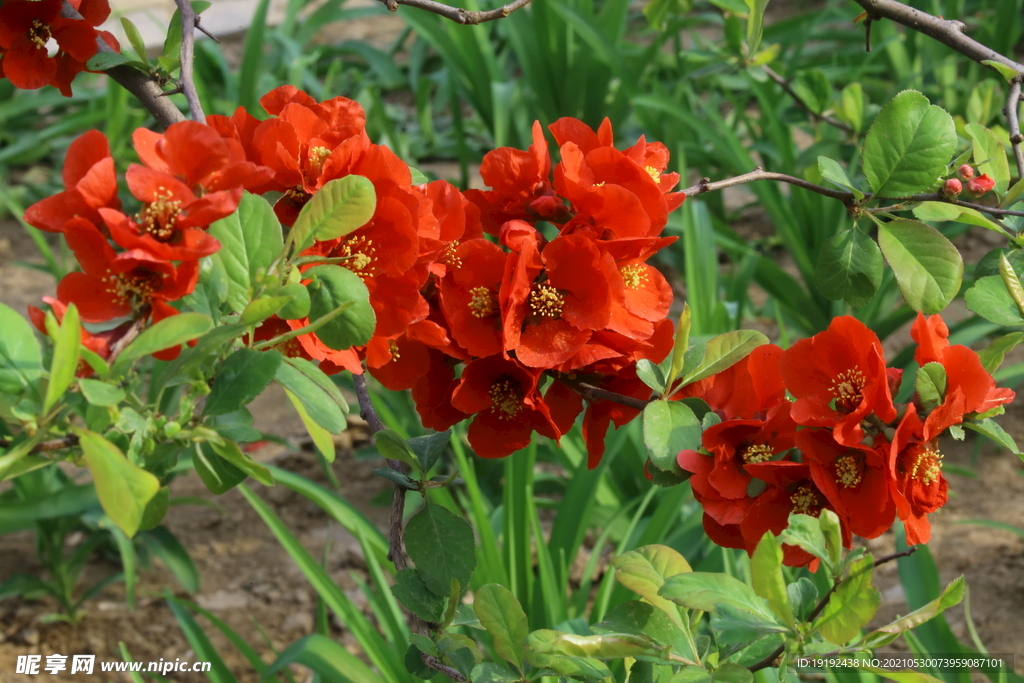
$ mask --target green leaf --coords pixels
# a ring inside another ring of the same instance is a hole
[[[420,575],[430,590],[443,597],[449,596],[452,580],[458,581],[460,585],[467,586],[476,563],[473,530],[466,521],[440,505],[430,503],[410,519],[406,527],[406,546],[410,557],[415,563]]]
[[[867,555],[851,563],[848,577],[842,581],[832,595],[820,616],[814,623],[814,628],[819,629],[823,637],[833,644],[842,645],[857,636],[861,629],[873,618],[881,603],[881,596],[871,583],[874,566],[873,558]]]
[[[74,380],[80,359],[81,333],[78,310],[73,303],[68,305],[60,328],[54,340],[54,347],[50,370],[50,376],[43,407],[43,414],[47,413],[65,393]]]
[[[790,85],[812,113],[819,114],[828,109],[832,98],[832,86],[826,74],[819,69],[804,69]]]
[[[979,173],[988,174],[995,182],[995,190],[998,195],[1003,195],[1009,187],[1010,171],[1006,150],[999,138],[994,132],[978,123],[968,123],[964,128],[972,140],[973,158]]]
[[[3,332],[0,336],[0,394],[17,395],[37,382],[41,375],[42,365],[41,352],[32,328],[21,315],[6,305],[0,303],[0,328]]]
[[[427,622],[440,622],[444,613],[445,599],[428,590],[426,586],[413,568],[407,568],[395,574],[395,583],[391,588],[394,597],[409,610]]]
[[[649,638],[663,647],[671,647],[676,653],[689,658],[699,658],[691,651],[683,630],[670,619],[666,612],[649,603],[636,600],[631,600],[619,605],[605,615],[604,621],[590,626],[594,633],[630,634]],[[678,614],[678,608],[670,603],[673,610]],[[665,600],[658,595],[658,600]]]
[[[144,511],[139,527],[139,531],[147,531],[156,527],[163,519],[169,507],[170,495],[169,489],[166,486],[159,489],[156,494],[148,503]]]
[[[121,17],[120,22],[128,40],[136,54],[143,63],[148,63],[146,51],[145,43],[140,33],[135,25],[126,17]]]
[[[980,63],[996,70],[1009,82],[1018,75],[1017,71],[1010,67],[994,60],[982,60]]]
[[[686,374],[684,384],[689,384],[713,375],[723,371],[745,358],[754,349],[769,342],[763,333],[752,330],[735,330],[714,337],[706,342],[703,358],[698,366]]]
[[[864,198],[864,193],[857,188],[848,177],[845,171],[838,162],[828,157],[822,156],[817,156],[818,168],[822,178],[830,182],[851,192],[859,202]]]
[[[494,637],[494,648],[498,655],[516,667],[519,671],[523,670],[525,654],[524,650],[529,632],[527,618],[519,602],[508,589],[498,584],[487,584],[479,589],[474,596],[473,609],[481,624]]]
[[[208,396],[203,414],[208,417],[231,413],[248,404],[264,391],[273,379],[282,363],[282,354],[273,350],[264,351],[242,348],[229,355],[220,366],[212,382],[212,390]]]
[[[884,269],[882,254],[873,239],[856,227],[838,233],[827,240],[821,247],[814,275],[817,288],[827,299],[844,300],[854,307],[866,305],[874,296],[881,282]]]
[[[692,6],[692,0],[651,0],[643,7],[643,12],[649,23],[652,27],[659,31],[664,29],[668,17],[673,16],[677,16],[689,11]]]
[[[775,620],[765,600],[756,594],[750,586],[729,575],[703,572],[690,572],[668,578],[660,591],[660,595],[682,606],[707,612],[714,612],[718,604],[726,604],[764,618],[771,621]]]
[[[267,296],[261,297],[249,303],[242,312],[240,320],[243,325],[254,325],[276,314],[293,301],[293,297],[280,295],[282,296]],[[297,286],[301,291],[306,292],[305,288],[300,285]]]
[[[90,71],[105,71],[114,67],[133,61],[131,58],[116,52],[98,52],[86,62],[86,68]]]
[[[372,182],[363,176],[349,175],[327,182],[302,209],[289,233],[289,241],[295,245],[294,253],[299,253],[309,247],[316,240],[329,240],[344,236],[360,228],[370,220],[376,208],[376,194]]]
[[[242,312],[248,303],[251,285],[259,270],[266,270],[281,253],[283,246],[282,228],[269,203],[264,198],[245,192],[242,197],[238,210],[232,214],[211,224],[208,232],[221,242],[222,247],[212,258],[221,263],[228,277],[228,292],[225,300],[235,312]]]
[[[943,402],[946,394],[947,384],[946,368],[940,363],[932,362],[926,364],[919,369],[915,381],[915,389],[924,410],[932,410]]]
[[[217,495],[221,495],[244,481],[247,475],[242,471],[218,455],[209,443],[197,444],[193,451],[192,461],[197,474],[210,491]]]
[[[126,394],[124,390],[119,387],[109,383],[92,379],[80,379],[78,382],[81,392],[89,404],[99,406],[116,406],[125,398]]]
[[[779,538],[782,543],[792,545],[800,548],[823,561],[827,567],[833,568],[837,566],[834,562],[826,546],[826,541],[819,522],[818,518],[809,515],[797,514],[790,514],[787,528],[783,530]]]
[[[769,530],[760,540],[751,559],[751,578],[755,593],[766,600],[771,611],[784,623],[792,629],[796,624],[789,600],[785,579],[782,572],[782,550],[775,536]]]
[[[1024,320],[1018,307],[1008,291],[1000,275],[991,275],[976,280],[975,284],[965,292],[964,299],[967,308],[989,321],[1004,326],[1019,326],[1024,325]]]
[[[553,653],[576,657],[610,660],[647,655],[656,655],[656,648],[645,637],[626,634],[616,634],[587,636],[568,633],[561,633],[544,629],[529,634],[528,644],[531,651],[539,653]]]
[[[669,375],[666,379],[666,385],[671,391],[671,386],[675,384],[676,380],[684,371],[686,353],[689,348],[689,339],[692,326],[692,314],[688,303],[684,302],[676,330],[675,338]]]
[[[1006,354],[1024,340],[1024,332],[1014,332],[1002,336],[995,339],[984,349],[978,353],[979,359],[986,372],[993,374],[1001,365]]]
[[[666,379],[660,367],[656,365],[648,359],[642,359],[636,362],[636,373],[638,378],[654,391],[662,395],[666,389]]]
[[[279,317],[285,320],[304,318],[308,316],[311,302],[310,295],[308,289],[299,282],[293,282],[287,284],[278,291],[278,295],[288,297],[289,301],[282,307],[278,313]]]
[[[263,682],[279,680],[278,672],[287,671],[289,666],[297,664],[304,666],[317,675],[317,680],[333,683],[379,683],[382,678],[358,657],[326,636],[318,634],[311,634],[294,642],[278,655],[274,662],[269,665],[259,680]]]
[[[837,112],[843,120],[849,123],[857,134],[863,129],[864,105],[863,86],[858,82],[853,82],[845,87],[842,91],[840,98],[840,107]]]
[[[289,389],[285,388],[286,394],[306,428],[317,449],[329,463],[334,461],[336,456],[335,444],[331,433],[310,416],[302,400]]]
[[[681,450],[695,450],[701,446],[701,424],[687,404],[676,401],[658,400],[647,404],[642,414],[644,444],[653,464],[660,469],[673,471],[678,468],[676,457]]]
[[[968,207],[962,207],[948,202],[928,201],[920,204],[913,209],[914,216],[923,221],[948,222],[958,222],[981,227],[997,232],[1004,236],[1008,233],[1003,226],[979,211]]]
[[[286,361],[279,365],[275,374],[275,380],[284,387],[294,394],[312,420],[317,424],[332,433],[339,434],[347,428],[345,416],[338,404],[325,389],[292,363]]]
[[[1021,315],[1024,315],[1024,289],[1016,272],[1010,261],[1005,254],[1001,254],[999,258],[999,273],[1008,293],[1015,304]]]
[[[117,376],[127,368],[131,361],[187,342],[197,338],[213,329],[213,323],[209,316],[200,313],[186,312],[163,319],[142,332],[136,339],[125,348],[114,363],[113,371]]]
[[[967,420],[963,422],[963,426],[988,438],[998,444],[1006,448],[1020,457],[1021,453],[1012,437],[997,423],[991,418],[986,418],[981,420]]]
[[[128,537],[133,537],[140,526],[146,506],[161,487],[155,476],[130,462],[118,448],[98,434],[82,429],[76,429],[83,453],[83,459],[93,478],[98,498],[105,512]]]
[[[472,683],[521,683],[522,677],[516,674],[504,666],[494,663],[482,663],[477,665],[472,669],[471,678]]]
[[[683,619],[674,603],[659,594],[667,578],[680,574],[691,572],[691,568],[683,556],[673,549],[663,545],[649,545],[622,554],[612,560],[612,565],[616,570],[615,577],[622,585],[643,597],[667,615],[678,628],[686,629]]]
[[[749,10],[746,39],[747,40],[748,54],[752,55],[756,53],[760,47],[762,37],[764,17],[765,10],[768,4],[769,0],[745,0],[747,6]]]
[[[151,530],[140,533],[140,537],[150,552],[158,558],[169,570],[185,591],[191,594],[198,592],[200,588],[200,576],[191,557],[175,536],[165,526],[159,526]]]
[[[221,443],[211,442],[210,446],[223,459],[241,471],[267,486],[273,486],[275,482],[273,477],[264,466],[256,462],[248,455],[241,450],[237,443],[230,441],[224,441]]]
[[[949,608],[961,602],[965,594],[966,585],[962,576],[950,583],[939,597],[907,615],[899,618],[892,622],[871,632],[864,637],[861,642],[863,646],[873,649],[889,643],[903,632],[916,627],[937,616]]]
[[[924,223],[903,219],[897,219],[890,222],[879,224],[879,244],[895,275],[903,298],[912,309],[927,314],[937,313],[945,308],[959,292],[963,273],[963,263],[959,252],[951,242],[934,228]]]
[[[831,565],[836,568],[840,567],[843,559],[842,554],[842,536],[841,523],[837,514],[830,510],[826,509],[820,512],[818,516],[818,525],[821,532]],[[829,566],[828,561],[825,566]]]
[[[765,635],[785,633],[790,629],[773,618],[769,618],[720,602],[711,616],[710,625],[717,642],[723,645],[729,645],[743,647],[752,643]]]
[[[366,344],[372,336],[376,322],[375,314],[369,302],[369,294],[360,278],[347,269],[332,265],[322,265],[309,269],[303,276],[314,280],[309,286],[311,301],[309,318],[313,322],[343,304],[351,302],[353,306],[318,329],[317,335],[329,348],[340,350]]]
[[[387,459],[400,461],[410,466],[414,472],[420,469],[420,464],[414,453],[404,439],[396,433],[390,430],[385,429],[378,432],[374,435],[377,448],[382,457]]]
[[[422,470],[425,474],[429,473],[449,444],[452,433],[450,429],[443,432],[436,432],[428,435],[411,438],[406,442],[418,459]]]
[[[918,92],[909,90],[900,93],[882,108],[867,134],[863,154],[863,168],[867,181],[878,197],[896,197],[930,190],[944,172],[955,151],[957,140],[955,125],[949,114],[938,106],[931,105],[926,97]]]

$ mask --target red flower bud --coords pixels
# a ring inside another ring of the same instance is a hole
[[[985,194],[993,189],[995,185],[995,181],[985,173],[975,178],[970,179],[967,184],[968,191],[977,197]]]
[[[942,193],[948,198],[955,198],[962,192],[962,184],[960,180],[955,178],[951,178],[946,180],[942,190]]]
[[[958,168],[957,173],[960,178],[964,180],[968,180],[974,177],[974,171],[973,167],[968,164],[963,164]]]

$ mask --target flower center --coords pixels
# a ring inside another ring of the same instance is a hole
[[[851,413],[858,407],[863,400],[862,391],[867,382],[865,375],[860,371],[858,365],[838,374],[829,389],[835,400],[835,409],[840,412]]]
[[[471,299],[468,305],[473,316],[479,318],[484,318],[494,315],[498,309],[498,302],[493,292],[487,287],[483,286],[475,287],[470,290]]]
[[[538,284],[531,292],[529,298],[529,305],[532,312],[537,315],[544,317],[557,318],[561,316],[564,303],[564,299],[555,287],[547,284]]]
[[[332,152],[330,149],[320,146],[309,148],[308,154],[310,166],[313,168],[314,172],[318,172],[322,169],[323,164]]]
[[[101,279],[107,285],[106,291],[111,294],[116,301],[122,305],[130,305],[134,308],[147,303],[151,300],[153,293],[159,289],[162,281],[161,274],[137,269],[127,273],[115,273],[108,271],[108,275]]]
[[[172,194],[163,187],[159,187],[156,198],[152,202],[145,204],[139,214],[135,218],[136,222],[143,231],[164,242],[170,241],[176,233],[176,222],[181,212],[181,201],[172,199]]]
[[[835,472],[836,481],[845,488],[854,488],[858,486],[863,478],[863,458],[857,454],[853,453],[847,453],[837,458],[833,463]]]
[[[451,267],[458,268],[462,266],[461,258],[458,257],[456,253],[458,247],[460,243],[458,240],[451,241],[442,249],[438,258],[439,262]]]
[[[392,361],[398,361],[401,357],[398,344],[395,340],[388,340],[389,350],[391,355]]]
[[[941,476],[943,455],[931,444],[920,451],[910,471],[910,478],[917,479],[926,486],[929,486],[937,480]]]
[[[646,166],[644,170],[651,176],[655,183],[660,184],[660,177],[661,173],[652,166]]]
[[[347,239],[333,251],[333,256],[347,258],[341,265],[362,278],[371,277],[370,267],[374,261],[375,248],[372,240],[362,236],[355,236]]]
[[[750,464],[764,462],[770,460],[774,454],[770,446],[763,445],[751,445],[744,449],[741,454],[742,461],[746,464]]]
[[[38,19],[34,19],[32,26],[28,31],[27,36],[31,42],[37,46],[37,49],[46,49],[47,43],[51,39],[52,35],[50,26],[42,22]]]
[[[820,495],[810,483],[805,482],[800,484],[793,492],[790,496],[793,513],[815,516],[819,515],[823,506]]]
[[[643,264],[631,264],[620,269],[620,274],[622,275],[625,286],[629,289],[638,289],[648,281],[648,276],[645,268]]]
[[[499,420],[511,419],[523,410],[523,401],[519,384],[506,377],[495,381],[489,391],[489,395],[492,401],[492,409],[499,413]]]

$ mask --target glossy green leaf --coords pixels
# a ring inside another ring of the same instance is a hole
[[[128,40],[140,61],[146,63],[148,61],[145,43],[140,33],[135,25],[126,17],[121,17],[120,22]]]
[[[42,364],[42,357],[40,349],[31,327],[22,315],[0,302],[0,328],[4,331],[0,336],[0,394],[17,395],[37,382],[41,374]]]
[[[230,441],[225,441],[221,443],[211,442],[210,445],[216,454],[241,471],[267,486],[273,486],[275,482],[273,477],[267,469],[241,450],[237,443]]]
[[[652,463],[660,469],[673,471],[677,469],[676,456],[680,451],[690,449],[695,450],[701,446],[701,424],[687,404],[677,401],[657,400],[648,404],[642,412],[643,441]]]
[[[769,620],[775,620],[765,600],[756,594],[750,586],[729,575],[703,572],[690,572],[668,578],[660,591],[660,595],[682,606],[707,612],[713,612],[717,604],[722,603],[744,610]]]
[[[411,438],[406,442],[419,461],[420,467],[424,473],[429,473],[449,444],[452,433],[450,429],[443,432],[435,432],[428,435]]]
[[[939,597],[920,608],[881,627],[874,630],[865,636],[861,642],[867,647],[874,648],[886,644],[905,631],[916,627],[937,616],[949,608],[961,602],[965,596],[966,586],[962,575],[950,583],[943,591]]]
[[[364,177],[355,174],[328,181],[302,209],[289,234],[289,239],[295,246],[295,254],[305,250],[316,240],[331,240],[353,232],[367,223],[373,215],[376,207],[376,194],[372,182]]]
[[[853,228],[838,233],[827,240],[821,247],[814,276],[818,290],[829,299],[844,300],[852,306],[859,307],[868,303],[874,296],[881,282],[884,269],[883,258],[878,246],[872,238],[857,228]]]
[[[765,10],[768,4],[769,0],[745,0],[747,6],[749,10],[746,38],[748,52],[751,56],[759,50],[762,38]]]
[[[865,556],[850,564],[849,576],[839,584],[814,625],[826,640],[837,645],[842,645],[857,636],[861,629],[873,618],[881,603],[880,593],[871,583],[874,565],[873,557]]]
[[[385,458],[402,462],[410,466],[414,472],[419,469],[420,463],[404,439],[396,433],[390,430],[384,430],[377,432],[374,436],[378,452]]]
[[[476,563],[473,530],[467,522],[447,509],[437,504],[428,504],[410,519],[406,527],[405,539],[407,551],[427,587],[438,595],[444,597],[449,595],[452,580],[458,581],[461,586],[467,586]]]
[[[103,381],[91,379],[80,379],[78,382],[81,392],[85,398],[91,405],[102,406],[116,406],[125,398],[126,394],[124,390],[117,386]]]
[[[329,348],[340,350],[366,344],[372,335],[376,324],[375,314],[369,302],[369,295],[361,279],[349,270],[338,266],[322,265],[310,269],[303,274],[306,279],[315,279],[309,286],[311,301],[309,317],[312,322],[329,313],[342,304],[351,303],[351,307],[318,329],[317,335]]]
[[[310,416],[303,401],[289,389],[285,388],[286,394],[307,430],[315,446],[322,456],[331,464],[336,458],[336,450],[334,441],[331,433]]]
[[[94,56],[88,59],[86,63],[86,68],[90,71],[105,71],[117,66],[134,61],[129,57],[116,52],[97,52]]]
[[[254,325],[276,314],[280,311],[287,305],[292,302],[293,298],[289,296],[263,296],[247,304],[241,314],[240,320],[243,325]],[[299,288],[303,291],[306,290],[299,284]]]
[[[656,649],[650,641],[644,637],[627,634],[616,634],[588,636],[545,630],[540,630],[530,634],[528,641],[530,650],[542,653],[555,653],[575,657],[592,658],[602,660],[611,660],[656,654]]]
[[[853,184],[840,164],[836,161],[828,157],[822,156],[817,157],[818,168],[822,178],[852,193],[858,201],[864,198],[864,193]]]
[[[160,488],[144,509],[142,518],[139,525],[139,531],[147,531],[156,527],[163,519],[169,507],[170,493],[168,488],[165,486]]]
[[[1019,326],[1024,325],[1024,317],[1007,290],[1002,278],[998,275],[990,275],[977,280],[974,285],[965,292],[964,299],[967,308],[989,321],[1004,326]]]
[[[689,384],[713,375],[723,371],[745,358],[754,349],[769,342],[763,333],[752,330],[735,330],[714,337],[706,342],[703,357],[699,365],[691,371],[687,372],[685,379],[685,384]]]
[[[479,589],[474,596],[473,610],[482,625],[494,637],[494,647],[498,655],[522,671],[525,659],[525,647],[529,629],[526,615],[517,599],[507,588],[498,584],[487,584]]]
[[[944,172],[955,151],[957,140],[956,130],[951,116],[941,108],[930,104],[927,98],[919,92],[908,90],[899,94],[882,108],[868,132],[865,140],[863,156],[863,170],[869,184],[878,197],[895,197],[913,194],[931,189]]]
[[[963,274],[963,262],[959,252],[951,242],[934,228],[924,223],[903,219],[899,219],[879,225],[879,245],[894,272],[903,298],[912,309],[927,314],[937,313],[945,308],[959,292]]]
[[[200,443],[193,450],[192,457],[193,465],[199,477],[210,491],[217,495],[221,495],[244,481],[247,475],[242,471],[216,453],[210,443]]]
[[[751,578],[755,593],[766,601],[772,612],[785,624],[795,629],[795,621],[786,586],[786,582],[782,572],[782,549],[775,536],[769,531],[760,540],[751,559]]]
[[[681,627],[673,622],[666,612],[647,602],[636,600],[630,600],[619,605],[606,614],[603,621],[591,626],[592,631],[599,634],[618,633],[630,634],[649,638],[663,647],[669,647],[678,654],[691,659],[697,657],[691,650],[683,629],[689,630],[687,625]],[[678,615],[678,608],[672,603],[672,608]],[[657,596],[661,600],[665,599]]]
[[[836,567],[826,546],[825,536],[822,532],[818,518],[809,515],[797,514],[790,514],[788,527],[780,535],[779,540],[783,543],[799,547],[814,556],[820,558],[828,567]]]
[[[83,459],[93,478],[99,500],[104,510],[114,523],[129,537],[134,536],[140,525],[147,505],[161,487],[155,476],[130,462],[117,447],[98,434],[82,429],[76,429],[83,453]]]
[[[642,359],[636,362],[636,373],[638,378],[654,391],[660,394],[664,393],[666,386],[666,379],[660,367],[656,365],[648,359]]]
[[[675,604],[658,593],[669,577],[693,571],[683,556],[673,549],[663,545],[648,545],[622,554],[612,560],[612,566],[616,569],[615,577],[622,585],[643,597],[666,614],[678,628],[686,629],[683,618]]]
[[[430,591],[419,577],[415,569],[407,568],[395,574],[395,584],[390,588],[393,594],[407,609],[427,622],[440,622],[444,613],[445,599]]]
[[[187,312],[171,316],[160,321],[145,330],[131,343],[120,354],[114,364],[114,374],[119,374],[134,360],[188,342],[205,334],[213,328],[213,323],[209,316],[199,313]]]
[[[962,207],[951,203],[935,201],[927,201],[919,204],[913,210],[914,216],[923,221],[948,222],[958,222],[981,227],[991,230],[1003,235],[1007,234],[1006,229],[1001,225],[980,211],[967,207]]]
[[[65,313],[60,327],[54,340],[54,347],[50,370],[50,376],[46,391],[43,409],[44,414],[48,412],[64,394],[73,382],[79,365],[81,341],[81,331],[78,310],[74,304],[69,304]]]
[[[324,388],[295,365],[288,362],[282,362],[278,367],[274,377],[276,381],[295,395],[311,419],[317,424],[332,433],[339,434],[347,428],[345,416],[338,404]]]
[[[472,669],[471,678],[472,683],[521,683],[522,677],[504,666],[499,664],[486,662],[477,665]]]
[[[864,121],[864,104],[863,87],[860,82],[853,82],[843,88],[840,98],[840,107],[837,112],[843,120],[850,124],[854,131],[858,133],[863,129]]]
[[[945,367],[941,363],[931,362],[919,368],[915,381],[915,389],[924,410],[932,410],[943,402],[947,387],[947,379]]]
[[[825,508],[818,515],[818,525],[822,535],[827,553],[833,567],[840,567],[843,559],[843,538],[841,521],[836,513]],[[825,566],[829,566],[828,561]]]
[[[984,349],[978,353],[979,359],[986,372],[993,374],[1000,367],[1006,354],[1024,340],[1024,332],[1014,332],[999,337],[995,339]]]
[[[973,159],[979,173],[989,175],[995,182],[995,192],[999,195],[1003,195],[1008,189],[1010,177],[1010,169],[1006,150],[999,138],[994,132],[978,123],[967,123],[964,129],[972,140]]]
[[[304,318],[308,316],[311,303],[310,295],[308,289],[299,282],[292,282],[279,289],[277,295],[288,297],[289,301],[282,307],[278,313],[279,317],[285,320]]]
[[[1016,444],[1014,439],[997,423],[991,418],[986,418],[981,420],[967,420],[963,422],[963,426],[976,432],[988,438],[1003,447],[1020,456],[1021,453]]]
[[[274,378],[282,362],[282,355],[274,350],[263,351],[241,348],[232,353],[219,367],[212,383],[212,389],[208,396],[203,415],[214,416],[231,413],[248,404],[264,391]]]
[[[283,246],[282,228],[267,199],[245,192],[242,197],[238,210],[232,214],[211,224],[208,232],[221,242],[222,248],[212,257],[221,263],[227,276],[228,286],[226,301],[235,312],[242,312],[249,302],[249,293],[253,280],[261,269],[266,270],[281,253]]]

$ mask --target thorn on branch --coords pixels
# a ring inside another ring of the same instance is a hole
[[[209,32],[201,25],[200,16],[197,15],[195,18],[195,28],[197,29],[209,38],[215,42],[219,44],[221,41],[215,36]]]
[[[178,82],[175,87],[170,90],[162,91],[157,97],[168,97],[173,95],[180,94],[184,91],[180,82]]]

